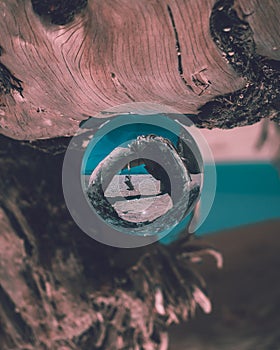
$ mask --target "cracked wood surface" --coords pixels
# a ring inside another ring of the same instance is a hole
[[[137,101],[147,101],[171,105],[182,113],[191,114],[195,123],[199,126],[211,128],[216,126],[226,128],[253,123],[264,117],[279,119],[279,41],[278,0],[240,0],[186,0],[158,1],[154,0],[82,1],[76,13],[67,8],[67,1],[61,0],[62,10],[55,6],[56,0],[42,0],[46,7],[42,14],[38,0],[0,0],[0,133],[16,139],[37,141],[33,143],[14,141],[0,134],[0,205],[1,231],[0,258],[0,336],[2,349],[78,350],[99,349],[167,349],[166,327],[173,322],[178,323],[193,316],[197,304],[210,310],[204,283],[191,266],[205,251],[188,244],[188,239],[163,250],[157,245],[129,252],[101,245],[80,232],[67,211],[63,198],[60,178],[63,155],[69,141],[65,136],[72,136],[78,128],[80,122],[116,104]],[[263,3],[271,5],[266,12]],[[52,16],[58,10],[58,17]]]
[[[248,79],[234,69],[225,57],[227,53],[218,48],[210,34],[210,19],[215,0],[130,1],[126,0],[89,1],[86,7],[69,23],[62,26],[51,24],[34,12],[31,1],[1,0],[0,5],[1,54],[0,61],[20,82],[21,91],[14,89],[8,94],[1,94],[1,133],[14,138],[30,140],[74,135],[81,121],[113,106],[134,101],[141,102],[154,102],[175,107],[179,112],[197,115],[200,108],[217,97],[237,91],[245,87]],[[269,16],[277,20],[279,9],[276,0],[270,0],[267,12],[258,0],[244,1],[236,1],[234,5],[239,16],[249,13],[254,13],[246,18],[252,27],[257,46],[257,51],[270,58],[279,59],[279,21],[275,20],[270,24]]]

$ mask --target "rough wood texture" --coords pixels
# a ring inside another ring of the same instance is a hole
[[[234,8],[237,12],[240,18],[244,18],[249,24],[254,34],[254,39],[256,46],[256,53],[261,55],[273,59],[278,60],[280,59],[279,30],[279,23],[280,7],[278,1],[244,0],[236,0],[234,4]]]
[[[249,24],[245,19],[247,16],[244,12],[241,18],[238,16],[238,12],[234,9],[234,5],[240,10],[237,3],[232,0],[223,1],[221,0],[215,4],[211,17],[210,26],[211,33],[215,42],[223,51],[227,60],[234,68],[240,74],[245,78],[246,82],[245,87],[232,93],[217,97],[200,108],[199,119],[205,119],[205,124],[211,127],[216,126],[228,128],[250,124],[260,120],[264,116],[268,117],[274,120],[278,120],[279,116],[279,85],[280,78],[279,61],[262,56],[258,54],[253,32]],[[276,12],[279,8],[275,0],[275,4]],[[264,19],[263,15],[258,20]]]
[[[171,105],[182,113],[190,114],[197,126],[226,128],[253,123],[264,117],[279,120],[279,1],[241,0],[160,0],[110,0],[74,1],[0,0],[0,134],[0,164],[1,168],[0,187],[0,341],[2,350],[15,350],[166,349],[167,345],[166,327],[171,323],[185,320],[192,316],[197,303],[209,313],[210,304],[205,291],[205,284],[190,266],[203,254],[210,252],[219,258],[216,252],[206,247],[198,248],[186,238],[179,243],[163,249],[156,245],[136,250],[124,251],[100,245],[78,230],[66,209],[61,188],[61,170],[63,155],[69,140],[66,136],[72,136],[77,130],[80,122],[117,104],[136,101],[148,101]],[[11,140],[4,135],[20,140],[37,140],[31,143]],[[265,3],[270,5],[268,14],[264,11]]]
[[[37,2],[13,0],[9,1],[2,0],[0,4],[1,58],[1,69],[7,69],[10,74],[10,81],[5,71],[1,72],[2,90],[10,93],[1,95],[1,133],[19,139],[33,139],[73,135],[81,121],[112,106],[133,101],[150,101],[174,106],[181,113],[193,114],[194,121],[199,125],[210,127],[231,127],[255,122],[264,117],[276,118],[280,108],[275,101],[279,88],[279,64],[271,59],[277,59],[279,54],[279,8],[277,0],[268,1],[270,6],[262,5],[256,0],[247,1],[219,0],[215,5],[215,0],[132,1],[123,0],[89,1],[87,5],[77,2],[78,12],[73,21],[61,26],[50,23],[56,20],[51,15],[55,5],[46,8],[47,18],[37,8]],[[269,12],[274,14],[271,26],[266,26],[270,14],[264,14],[263,7],[270,7]]]
[[[63,152],[57,155],[49,154],[32,147],[27,143],[10,140],[2,136],[0,140],[0,165],[1,169],[0,188],[1,225],[0,236],[0,336],[1,350],[21,350],[26,349],[47,350],[132,349],[166,349],[167,343],[166,327],[172,323],[178,323],[193,316],[198,304],[207,312],[211,310],[211,305],[206,293],[204,280],[195,272],[193,267],[195,258],[211,253],[218,259],[218,265],[221,266],[220,255],[208,247],[189,240],[188,234],[180,242],[165,248],[157,244],[139,249],[118,249],[103,245],[90,238],[79,230],[70,216],[64,202],[61,184],[61,170],[63,158]]]

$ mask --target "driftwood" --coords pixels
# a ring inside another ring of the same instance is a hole
[[[91,239],[78,229],[69,214],[64,202],[61,185],[61,171],[63,156],[72,135],[76,132],[81,122],[116,105],[129,102],[154,102],[175,107],[180,113],[187,114],[198,127],[227,128],[255,123],[264,118],[280,121],[279,106],[279,27],[280,7],[277,0],[198,0],[156,1],[101,0],[95,1],[39,0],[0,0],[0,7],[0,159],[1,167],[0,190],[0,301],[0,337],[1,349],[86,349],[165,349],[167,345],[166,327],[173,322],[177,323],[192,317],[197,304],[209,313],[210,305],[203,281],[191,266],[203,253],[212,253],[221,262],[216,251],[189,239],[187,235],[178,243],[165,247],[156,244],[140,249],[125,250],[104,246]]]
[[[148,1],[88,1],[35,1],[2,0],[0,4],[1,56],[0,84],[3,94],[1,98],[1,128],[3,134],[19,139],[30,140],[73,135],[81,121],[118,104],[132,102],[155,102],[174,106],[179,112],[190,114],[197,125],[212,127],[229,127],[254,123],[264,117],[279,120],[279,102],[277,98],[279,91],[279,4],[277,0],[266,1],[256,0],[236,0]]]
[[[221,266],[219,254],[211,248],[189,241],[187,236],[179,243],[166,247],[156,244],[142,248],[128,250],[115,248],[100,244],[81,232],[71,218],[64,203],[61,185],[61,168],[64,153],[55,155],[46,153],[22,143],[1,137],[1,194],[0,198],[1,210],[1,286],[0,291],[1,349],[8,349],[138,349],[164,349],[167,342],[165,331],[167,325],[185,320],[193,315],[197,304],[209,313],[211,307],[208,299],[204,281],[191,267],[193,259],[205,254],[212,254]]]

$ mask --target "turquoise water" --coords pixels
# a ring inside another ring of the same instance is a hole
[[[217,175],[217,187],[215,199],[209,215],[197,232],[198,236],[204,235],[223,230],[267,220],[272,219],[280,219],[280,180],[276,169],[269,163],[221,163],[216,165]],[[166,237],[161,242],[168,243],[176,238],[178,234],[186,225],[189,219],[187,218],[184,222],[179,225]]]
[[[207,218],[197,232],[197,235],[203,235],[239,226],[258,222],[271,219],[280,218],[280,182],[278,174],[275,168],[269,163],[216,163],[217,179],[217,183],[216,196],[210,212]],[[94,152],[90,149],[85,155],[82,168],[82,174],[90,174],[99,162],[106,156],[118,145],[126,143],[140,135],[147,135],[153,133],[169,139],[176,145],[178,139],[177,134],[168,130],[164,127],[160,127],[156,125],[147,125],[139,122],[135,124],[130,124],[121,126],[99,136],[94,147]],[[173,239],[187,224],[190,218],[186,218],[183,222],[174,229],[163,241],[167,242]],[[131,169],[129,173],[134,173],[143,174],[147,172],[143,165]],[[124,169],[121,173],[125,173]]]
[[[256,164],[218,164],[216,168],[217,170],[217,191],[213,206],[207,219],[197,233],[205,233],[266,220],[276,218],[280,218],[280,183],[279,176],[275,168],[270,163],[258,163]]]
[[[121,126],[112,130],[104,135],[100,136],[92,149],[85,153],[82,168],[82,174],[90,175],[97,165],[117,147],[121,145],[126,146],[131,140],[135,140],[139,136],[144,135],[155,134],[161,136],[170,140],[175,145],[178,141],[178,136],[165,128],[156,125],[152,125],[140,123],[135,123]],[[146,173],[144,167],[137,169],[135,169],[133,173],[138,173],[137,170],[143,171],[141,173]]]

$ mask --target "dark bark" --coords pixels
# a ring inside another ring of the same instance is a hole
[[[21,86],[22,81],[18,79],[10,72],[8,68],[6,68],[1,62],[0,64],[0,95],[2,94],[6,94],[10,93],[14,90],[18,92],[22,95],[22,89],[23,91],[22,84]],[[0,56],[2,55],[3,51],[2,47],[0,45]],[[1,107],[6,107],[2,105]]]
[[[1,349],[63,349],[123,349],[150,348],[161,349],[166,343],[166,327],[171,323],[177,323],[192,317],[196,308],[196,303],[209,312],[208,299],[203,279],[194,272],[192,258],[212,252],[214,256],[219,257],[218,253],[192,240],[186,234],[182,241],[165,248],[157,244],[147,247],[129,250],[114,248],[100,244],[80,231],[70,216],[64,202],[61,184],[61,170],[64,153],[59,152],[55,154],[48,153],[25,142],[13,141],[1,135],[0,144],[1,156],[0,160],[1,174],[0,187],[1,223],[0,308],[0,322],[2,326],[0,335]],[[51,147],[52,141],[41,141]]]
[[[197,126],[211,128],[215,127],[228,128],[255,123],[264,117],[279,121],[279,31],[266,25],[268,21],[267,14],[258,10],[262,6],[259,0],[214,1],[210,0],[175,1],[170,4],[166,1],[115,1],[22,1],[12,0],[0,2],[1,55],[0,60],[0,157],[1,176],[0,181],[0,257],[0,335],[1,349],[65,349],[163,349],[166,344],[166,327],[173,322],[180,322],[192,316],[197,302],[209,312],[209,305],[203,280],[192,268],[192,262],[208,251],[219,258],[215,250],[200,246],[187,235],[180,242],[164,248],[156,244],[144,248],[127,251],[102,245],[91,239],[78,229],[69,214],[64,202],[61,184],[61,172],[63,157],[71,136],[75,133],[82,122],[113,105],[135,101],[155,102],[174,106],[179,112],[189,115]],[[274,26],[279,25],[277,0],[272,0],[270,13],[275,13]],[[247,13],[246,5],[254,10]],[[4,136],[26,141],[16,141]]]
[[[75,15],[80,13],[85,8],[87,4],[87,0],[71,0],[73,1],[66,0],[58,0],[60,1],[54,0],[32,0],[32,5],[35,12],[44,19],[50,20],[50,23],[58,25],[65,25],[73,20]]]
[[[228,1],[218,1],[214,6],[210,20],[210,28],[213,39],[219,48],[225,53],[225,57],[238,73],[244,77],[247,82],[246,87],[232,93],[220,96],[200,107],[200,111],[198,118],[203,120],[206,126],[213,127],[232,128],[232,127],[252,124],[260,120],[265,116],[271,116],[271,119],[280,122],[279,100],[280,88],[280,62],[257,54],[254,39],[254,34],[245,18],[251,15],[244,15],[243,19],[239,18],[237,12],[234,8],[234,0]]]

